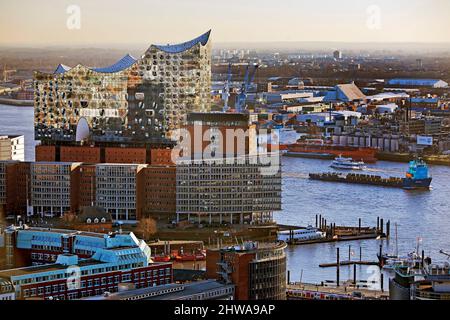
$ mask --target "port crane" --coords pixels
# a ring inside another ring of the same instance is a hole
[[[229,98],[230,94],[230,87],[232,74],[231,73],[232,65],[233,64],[229,63],[228,68],[227,79],[224,86],[222,96],[223,101],[224,99],[224,103],[223,112],[227,112],[229,108],[228,103]]]
[[[247,97],[247,93],[250,86],[253,82],[256,74],[256,72],[259,66],[255,63],[254,68],[252,73],[250,76],[250,65],[247,65],[243,83],[242,84],[240,92],[236,97],[235,109],[238,113],[244,111],[246,99]]]
[[[8,74],[17,72],[17,70],[12,69],[8,70],[6,65],[4,65],[3,74],[3,82],[7,82],[8,78]]]

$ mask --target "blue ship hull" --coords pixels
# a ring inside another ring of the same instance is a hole
[[[430,178],[420,179],[403,178],[403,188],[406,189],[429,189],[432,179],[430,176]]]

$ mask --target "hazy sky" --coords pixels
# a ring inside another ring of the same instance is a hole
[[[450,42],[450,0],[0,0],[0,44],[40,45],[146,43],[172,43],[190,39],[212,28],[213,42],[311,41],[378,42]],[[70,5],[77,5],[80,9],[80,29],[71,29],[67,28],[67,21],[70,16],[66,11]]]

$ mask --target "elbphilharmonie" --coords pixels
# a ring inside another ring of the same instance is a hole
[[[137,59],[128,54],[112,65],[105,67],[88,67],[81,64],[71,67],[60,64],[53,73],[34,72],[35,100],[35,139],[43,142],[48,141],[74,142],[89,138],[90,141],[105,142],[144,142],[163,143],[170,140],[171,132],[181,125],[189,112],[206,112],[210,110],[211,66],[211,30],[192,40],[175,45],[151,45],[143,55]]]

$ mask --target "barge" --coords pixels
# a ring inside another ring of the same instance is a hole
[[[385,178],[381,176],[375,175],[359,174],[351,173],[346,175],[344,174],[334,172],[322,173],[310,173],[309,178],[313,180],[358,184],[362,184],[397,188],[401,188],[409,190],[416,189],[429,189],[432,179],[428,172],[428,168],[426,164],[422,159],[410,161],[409,169],[405,178],[395,177],[389,177]]]

